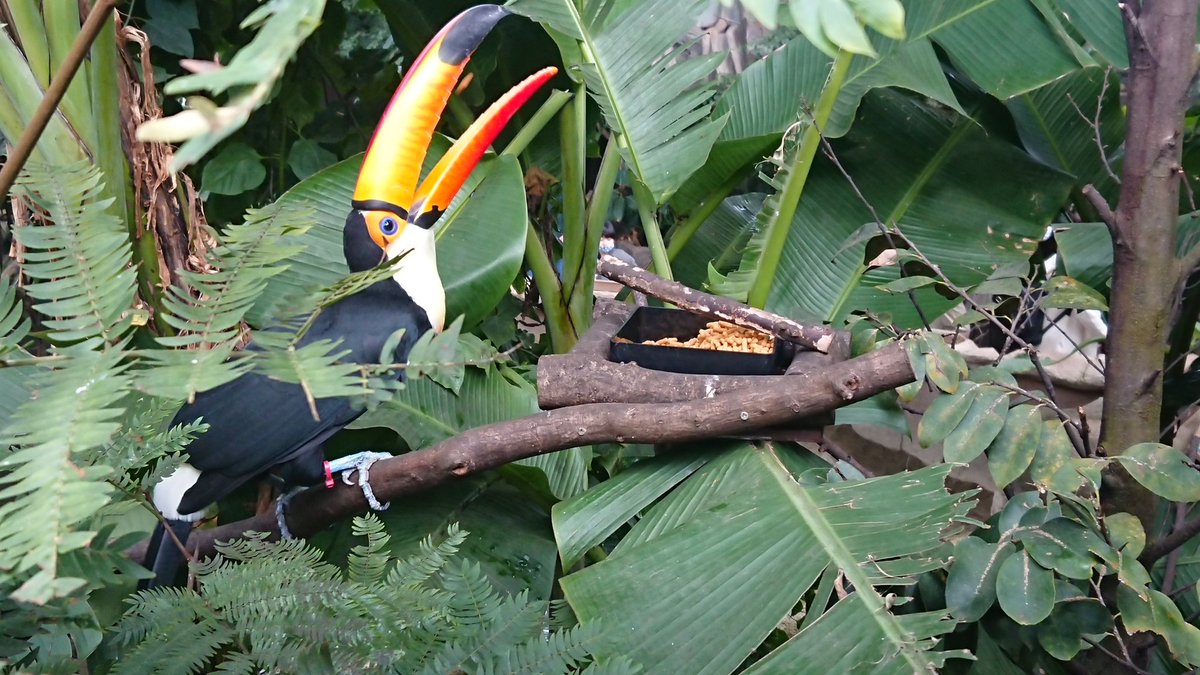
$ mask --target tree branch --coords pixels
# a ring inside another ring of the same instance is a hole
[[[1148,544],[1139,557],[1139,561],[1148,568],[1160,559],[1175,550],[1200,533],[1200,516],[1184,523],[1169,534]]]
[[[1093,206],[1101,220],[1107,227],[1114,242],[1122,238],[1117,219],[1114,213],[1106,200],[1093,185],[1089,184],[1082,187],[1082,193],[1086,200]]]
[[[616,441],[634,443],[676,443],[727,435],[736,435],[831,410],[911,382],[914,378],[903,346],[896,342],[871,353],[812,372],[792,375],[773,383],[688,402],[636,404],[600,403],[570,407],[471,429],[431,447],[374,464],[370,473],[373,489],[382,502],[422,492],[478,472],[490,470],[516,460],[579,446]],[[339,483],[334,489],[314,488],[299,494],[289,503],[288,526],[298,536],[309,536],[338,521],[368,509],[360,488]],[[256,517],[192,533],[187,546],[202,558],[213,554],[215,541],[236,538],[249,530],[279,535],[273,511]],[[137,560],[145,556],[144,543],[129,552]]]
[[[1130,0],[1122,4],[1126,11],[1124,25],[1130,63],[1126,84],[1127,111],[1125,151],[1119,200],[1115,211],[1114,264],[1109,306],[1113,319],[1108,337],[1100,444],[1111,457],[1138,443],[1158,440],[1162,405],[1164,360],[1170,318],[1174,312],[1181,273],[1175,250],[1177,240],[1181,158],[1184,134],[1184,118],[1194,67],[1197,9],[1195,0],[1159,0],[1139,6]],[[1115,464],[1109,474],[1111,508],[1136,515],[1149,531],[1154,520],[1156,499]]]

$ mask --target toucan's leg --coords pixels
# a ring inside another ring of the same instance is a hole
[[[286,515],[292,498],[297,494],[307,489],[303,487],[298,487],[280,495],[275,504],[275,514],[280,533],[281,539],[294,539],[295,537],[288,527],[286,520]]]
[[[369,505],[373,510],[378,511],[386,510],[391,503],[379,503],[369,482],[369,468],[377,461],[393,456],[387,453],[371,452],[360,452],[330,461],[329,466],[330,473],[341,473],[344,484],[351,485],[356,483],[360,486]],[[358,475],[356,481],[354,477],[356,471]]]
[[[155,528],[147,552],[146,562],[154,575],[153,579],[141,580],[138,585],[139,589],[144,589],[172,585],[184,561],[184,555],[176,541],[186,543],[193,526],[193,522],[181,520],[165,520],[167,525],[175,535],[174,539],[166,534],[163,523],[159,523]]]

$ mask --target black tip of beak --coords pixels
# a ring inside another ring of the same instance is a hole
[[[472,8],[463,13],[445,35],[438,51],[439,60],[451,65],[460,65],[472,54],[496,23],[511,12],[500,5],[480,5]]]

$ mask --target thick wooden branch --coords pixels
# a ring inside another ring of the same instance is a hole
[[[838,408],[914,380],[903,346],[894,343],[874,352],[815,371],[778,378],[772,383],[682,403],[601,403],[564,408],[472,429],[428,448],[377,463],[369,473],[376,495],[384,501],[422,492],[472,474],[493,469],[516,460],[568,448],[604,442],[654,443],[678,442],[745,433]],[[298,536],[309,536],[340,520],[368,509],[360,489],[338,483],[334,489],[315,488],[299,494],[292,500],[288,520],[289,528]],[[202,557],[213,554],[215,541],[237,538],[247,531],[266,532],[278,537],[278,527],[272,513],[214,528],[194,531],[187,545]],[[142,559],[145,546],[131,551],[131,556]]]
[[[610,256],[603,256],[598,266],[599,273],[630,288],[667,301],[680,307],[701,314],[769,333],[807,348],[825,353],[829,352],[838,333],[827,326],[817,325],[806,325],[744,304],[733,300],[692,289],[677,282],[667,280]]]

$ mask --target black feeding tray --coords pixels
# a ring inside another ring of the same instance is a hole
[[[713,319],[681,310],[647,307],[639,307],[610,341],[609,360],[616,362],[633,362],[644,368],[682,373],[728,375],[781,375],[792,361],[794,346],[788,341],[775,338],[773,354],[755,354],[680,347],[640,344],[647,340],[653,341],[672,336],[683,342],[695,337]]]

